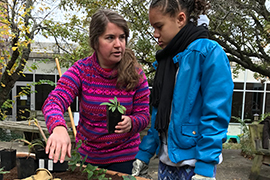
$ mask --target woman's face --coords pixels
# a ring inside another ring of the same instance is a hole
[[[109,22],[107,25],[105,32],[101,35],[99,37],[99,44],[97,50],[97,54],[100,65],[103,68],[113,68],[122,58],[125,51],[125,49],[126,43],[124,30],[118,26],[114,24]]]
[[[178,16],[172,17],[168,14],[164,15],[160,10],[159,8],[151,8],[149,11],[149,19],[150,23],[153,27],[155,31],[154,32],[154,37],[158,39],[158,43],[160,47],[164,49],[174,37],[184,26],[185,22],[185,17],[183,20],[183,13],[182,12],[177,15]]]

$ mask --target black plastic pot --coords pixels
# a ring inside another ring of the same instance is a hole
[[[45,149],[43,148],[38,148],[40,149],[35,149],[35,154],[36,160],[41,159],[49,159],[48,154],[45,153]]]
[[[12,169],[16,166],[16,149],[3,149],[1,152],[1,167],[4,167],[4,170],[8,171]]]
[[[3,174],[0,174],[0,180],[3,180]]]
[[[25,156],[27,157],[17,157],[16,162],[17,169],[18,179],[22,179],[30,176],[35,174],[36,168],[36,166],[35,159],[31,157]]]
[[[68,161],[65,161],[62,163],[61,164],[59,160],[57,163],[53,163],[53,160],[49,159],[48,154],[45,153],[45,149],[44,148],[42,149],[35,149],[36,160],[37,168],[45,168],[49,170],[51,172],[63,172],[67,170],[68,168]]]
[[[53,160],[51,159],[38,159],[37,162],[38,163],[37,166],[39,168],[45,168],[49,170],[51,172],[63,172],[67,171],[68,167],[68,161],[65,161],[62,163],[61,164],[59,160],[57,163],[53,163]]]
[[[122,114],[116,109],[113,113],[112,111],[108,109],[108,105],[107,108],[107,112],[106,110],[107,120],[107,129],[109,134],[114,133],[115,129],[115,127],[122,119],[121,120]]]

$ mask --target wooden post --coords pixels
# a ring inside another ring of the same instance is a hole
[[[76,138],[76,128],[74,122],[74,121],[72,113],[70,106],[68,108],[68,112],[70,119],[74,135],[74,138]],[[62,75],[58,59],[59,58],[55,58],[56,65],[58,70],[59,75],[61,78]]]

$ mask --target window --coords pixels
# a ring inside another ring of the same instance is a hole
[[[46,99],[51,91],[56,87],[47,84],[43,84],[41,85],[37,85],[35,86],[35,90],[37,91],[35,95],[35,109],[37,110],[41,110],[43,104]],[[40,80],[52,80],[50,81],[54,82],[55,76],[53,75],[36,75],[36,82],[38,82]]]

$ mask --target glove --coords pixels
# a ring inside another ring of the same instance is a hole
[[[206,177],[201,175],[195,174],[192,178],[192,180],[216,180],[216,178],[214,177]]]
[[[133,162],[132,175],[133,176],[138,176],[150,179],[154,179],[149,175],[148,174],[148,165],[144,162],[138,159],[137,159]]]
[[[53,178],[52,174],[46,169],[44,168],[40,168],[36,170],[36,174],[31,176],[24,179],[21,180],[62,180],[58,178]]]

